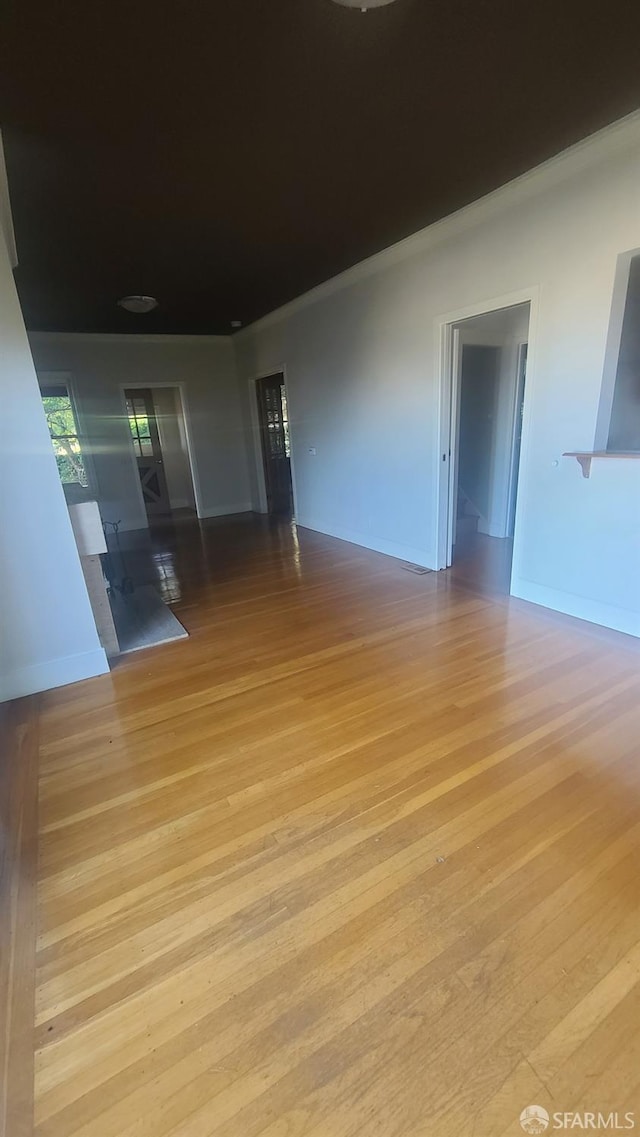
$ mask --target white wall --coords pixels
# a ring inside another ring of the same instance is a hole
[[[0,453],[0,700],[10,699],[99,674],[108,670],[105,654],[100,645],[89,601],[43,410],[4,237],[0,233],[0,400],[3,416],[3,444]]]
[[[512,585],[515,595],[640,635],[639,553],[637,541],[640,461],[594,461],[590,480],[584,480],[576,460],[562,457],[564,450],[593,449],[617,254],[640,245],[640,117],[633,116],[477,204],[339,277],[243,332],[235,340],[250,445],[249,377],[286,367],[299,523],[433,568],[439,564],[439,478],[442,464],[439,356],[441,321],[520,299],[534,297]],[[255,453],[252,469],[254,502],[260,503],[260,467]]]
[[[173,509],[189,508],[194,509],[195,505],[184,422],[180,398],[179,389],[174,387],[156,388],[152,392],[155,412],[170,503]]]
[[[251,509],[251,500],[242,419],[236,381],[234,352],[228,337],[124,336],[33,333],[29,337],[38,373],[69,372],[78,412],[80,429],[90,438],[96,481],[95,489],[104,520],[121,521],[123,530],[147,527],[147,519],[141,496],[123,398],[123,388],[129,385],[182,384],[192,446],[194,483],[201,516],[214,516]]]

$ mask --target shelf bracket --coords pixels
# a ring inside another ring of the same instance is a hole
[[[563,456],[576,458],[582,470],[582,476],[588,479],[590,476],[592,459],[607,459],[611,460],[618,459],[640,459],[640,450],[625,452],[619,451],[565,452]]]
[[[581,467],[582,471],[582,477],[588,479],[590,476],[592,455],[588,454],[576,454],[575,456],[577,461]]]

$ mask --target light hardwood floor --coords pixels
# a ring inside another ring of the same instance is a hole
[[[33,1037],[36,929],[37,845],[37,769],[38,763],[37,696],[0,703],[0,1137],[33,1137],[34,1054]]]
[[[411,575],[396,561],[290,526],[246,517],[159,531],[152,553],[136,553],[136,573],[160,576],[192,638],[125,659],[111,675],[45,695],[40,718],[39,907],[36,985],[35,1112],[38,1137],[493,1137],[522,1134],[517,1116],[531,1102],[553,1110],[635,1110],[640,1127],[640,879],[639,656],[632,643],[526,605],[476,593],[449,574]]]

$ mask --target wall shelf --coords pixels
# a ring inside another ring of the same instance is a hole
[[[609,460],[618,459],[640,459],[640,452],[592,451],[594,452],[565,452],[563,456],[570,457],[575,457],[582,469],[582,474],[584,478],[589,478],[591,470],[591,463],[593,459],[605,459]]]

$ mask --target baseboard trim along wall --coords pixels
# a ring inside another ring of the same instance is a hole
[[[435,557],[433,553],[428,553],[422,548],[400,544],[353,530],[341,527],[330,526],[311,518],[300,518],[296,519],[299,527],[308,529],[389,556],[402,561],[407,561],[428,568],[433,569],[435,565]]]
[[[504,528],[497,524],[493,525],[487,522],[483,519],[479,517],[478,526],[478,532],[482,533],[494,538],[502,539],[506,539],[507,535],[504,531]]]
[[[60,658],[12,671],[0,677],[0,702],[52,689],[104,674],[110,671],[105,651],[101,647],[93,651]]]
[[[210,507],[206,508],[200,512],[199,516],[201,519],[225,516],[253,511],[253,504],[245,502],[243,503]]]
[[[512,595],[535,604],[636,637],[640,636],[640,614],[633,611],[602,603],[588,598],[557,590],[522,579],[514,578],[512,582]]]
[[[573,594],[545,587],[526,580],[514,578],[512,582],[511,595],[518,598],[576,618],[634,636],[640,637],[640,615],[633,611],[606,604]],[[405,561],[429,568],[434,568],[435,556],[420,548],[402,545],[366,535],[359,531],[330,526],[311,518],[298,518],[298,526]]]

